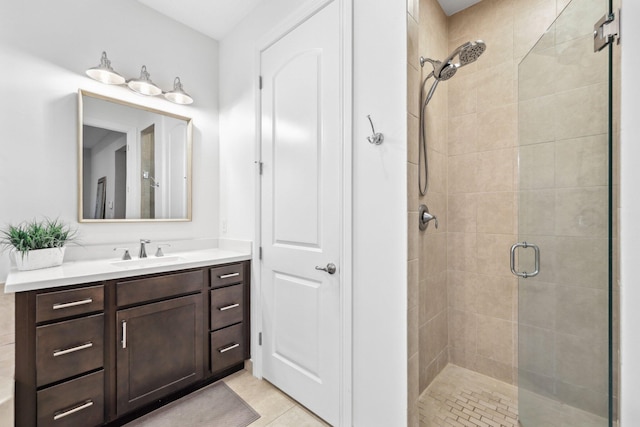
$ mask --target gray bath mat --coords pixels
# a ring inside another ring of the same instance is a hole
[[[224,383],[220,381],[195,392],[125,425],[129,427],[174,427],[178,426],[201,427],[245,427],[261,417],[258,413]]]

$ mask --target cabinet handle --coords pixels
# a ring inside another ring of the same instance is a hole
[[[233,273],[221,275],[217,276],[221,279],[224,279],[238,276],[241,274],[237,272],[236,272],[234,273]]]
[[[235,348],[239,347],[241,345],[237,343],[236,343],[229,346],[218,350],[220,354],[221,353],[224,353]]]
[[[225,311],[234,308],[239,307],[239,304],[237,303],[223,307],[221,307],[220,306],[219,311]]]
[[[68,410],[62,411],[55,413],[53,418],[55,422],[56,421],[60,419],[82,410],[90,407],[94,404],[92,400],[88,400],[84,402],[84,403],[72,408]]]
[[[93,346],[92,342],[88,342],[88,343],[62,350],[58,350],[54,351],[53,356],[56,357],[71,353],[85,349],[90,348]]]
[[[89,304],[93,302],[92,298],[87,298],[87,299],[66,303],[57,303],[53,305],[53,310],[68,308],[81,305]]]
[[[122,348],[125,349],[126,349],[127,345],[127,324],[125,320],[124,320],[120,323],[122,323]]]

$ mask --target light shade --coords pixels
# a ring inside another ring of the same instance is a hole
[[[107,84],[115,84],[117,85],[125,83],[125,78],[118,73],[113,70],[111,63],[107,56],[108,55],[103,50],[100,63],[98,66],[86,70],[86,74],[93,79],[101,82]]]
[[[141,71],[139,79],[134,79],[130,80],[127,84],[130,89],[136,92],[144,95],[153,96],[161,94],[163,91],[150,80],[150,75],[147,71],[145,66],[143,64]]]
[[[192,104],[194,99],[184,91],[179,77],[176,77],[174,81],[174,86],[173,90],[165,93],[164,95],[166,99],[177,104],[181,104],[185,105]]]

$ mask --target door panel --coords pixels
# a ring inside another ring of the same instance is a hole
[[[610,220],[609,201],[611,190],[608,174],[610,163],[609,155],[610,125],[608,121],[610,64],[607,50],[593,53],[593,24],[608,11],[608,0],[573,0],[519,65],[519,197],[518,214],[519,242],[528,242],[519,248],[515,271],[520,272],[518,296],[518,372],[519,420],[523,427],[576,425],[595,427],[610,425],[609,303],[610,299],[609,264]],[[539,246],[539,263],[535,263],[533,245]],[[538,264],[540,273],[533,274]]]
[[[117,411],[119,415],[156,400],[203,378],[202,294],[197,294],[117,311],[117,323],[119,330],[119,340],[116,358],[118,399],[117,404]]]
[[[273,143],[273,192],[274,224],[273,243],[319,248],[320,187],[321,179],[319,172],[322,168],[319,152],[322,143],[319,125],[322,120],[322,107],[319,103],[321,99],[319,93],[321,84],[319,67],[322,52],[318,49],[309,49],[298,54],[282,65],[272,78],[274,96],[272,109],[273,113],[272,139]]]
[[[331,2],[285,35],[261,53],[261,71],[263,82],[261,105],[263,174],[261,184],[261,242],[263,257],[261,266],[263,329],[263,376],[331,424],[337,424],[339,412],[340,324],[340,270],[332,274],[317,269],[332,263],[339,265],[341,241],[341,155],[342,149],[340,75],[340,22],[338,3]]]
[[[321,337],[319,335],[319,321],[322,310],[320,299],[320,293],[321,281],[305,279],[274,271],[274,318],[273,327],[274,345],[273,352],[274,356],[314,381],[319,382],[319,361]]]

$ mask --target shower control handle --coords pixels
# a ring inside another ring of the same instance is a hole
[[[422,217],[423,222],[427,223],[432,220],[436,221],[435,222],[435,228],[438,229],[438,225],[439,226],[437,217],[427,212],[424,212],[423,215],[423,219]]]
[[[419,226],[420,230],[425,231],[428,226],[430,221],[434,220],[435,227],[437,230],[439,225],[438,220],[436,216],[431,214],[427,206],[423,204],[419,208]]]

